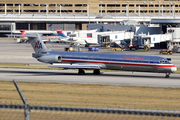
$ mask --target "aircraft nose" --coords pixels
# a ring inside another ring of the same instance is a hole
[[[171,71],[174,72],[178,69],[175,67],[171,67]]]

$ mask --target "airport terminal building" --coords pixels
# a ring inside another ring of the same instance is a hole
[[[145,1],[117,0],[113,1],[107,0],[100,0],[96,1],[92,0],[85,1],[75,0],[70,0],[62,1],[54,0],[50,1],[46,0],[25,0],[27,1],[21,0],[0,0],[0,32],[1,36],[5,33],[14,33],[14,31],[25,30],[36,30],[43,31],[59,29],[66,30],[85,30],[89,29],[87,24],[111,24],[116,25],[120,22],[124,20],[135,20],[142,24],[151,22],[151,19],[159,18],[160,19],[180,19],[180,8],[179,10],[180,3],[179,1],[173,0],[169,1],[165,0],[154,1],[156,0]],[[180,25],[180,23],[175,23],[174,26]]]

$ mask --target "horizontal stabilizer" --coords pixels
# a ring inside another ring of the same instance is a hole
[[[54,64],[50,65],[30,65],[33,66],[40,66],[51,67],[64,68],[77,69],[100,69],[100,66],[98,65],[94,65],[88,64],[90,65],[86,64],[88,65],[73,64]]]

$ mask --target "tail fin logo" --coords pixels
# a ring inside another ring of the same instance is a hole
[[[35,45],[35,48],[40,49],[42,49],[42,45],[38,40]]]

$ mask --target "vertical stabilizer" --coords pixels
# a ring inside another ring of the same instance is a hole
[[[38,53],[51,51],[44,43],[41,39],[40,35],[37,33],[31,33],[30,35],[32,36],[27,36],[35,52]]]
[[[57,29],[54,31],[58,31],[57,32],[61,39],[62,38],[68,38],[63,32],[61,29]]]

